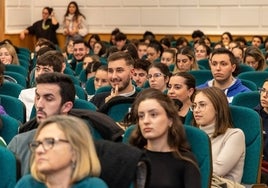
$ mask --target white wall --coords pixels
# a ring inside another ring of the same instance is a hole
[[[268,17],[268,0],[177,0],[76,0],[82,12],[86,17],[90,33],[110,33],[115,27],[119,27],[124,33],[142,33],[146,30],[150,30],[156,33],[163,34],[189,34],[196,29],[201,29],[207,34],[220,34],[225,31],[229,31],[233,34],[257,34],[266,35],[268,32],[268,21],[266,21]],[[5,29],[6,33],[17,33],[27,26],[40,19],[43,6],[50,6],[54,8],[57,18],[61,23],[68,4],[71,1],[65,0],[6,0],[6,24]]]

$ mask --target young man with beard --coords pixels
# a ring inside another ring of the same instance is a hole
[[[78,70],[78,73],[76,69],[79,68],[76,66],[80,63],[83,63],[83,60],[86,55],[89,54],[89,47],[86,41],[85,41],[81,38],[77,38],[79,39],[75,39],[73,43],[73,58],[74,58],[70,63],[72,69],[78,74],[79,72]],[[81,67],[81,68],[80,72],[82,70],[82,66]]]
[[[249,92],[251,90],[250,89],[243,85],[240,79],[236,78],[235,77],[237,73],[237,69],[239,69],[239,64],[236,59],[232,52],[225,48],[219,48],[212,52],[212,54],[209,63],[210,67],[213,77],[213,79],[208,81],[205,83],[197,87],[198,88],[213,87],[211,86],[217,87],[224,91],[227,97],[229,103],[231,103],[233,99],[233,97],[239,93],[245,92]]]
[[[112,98],[116,96],[133,97],[137,96],[137,92],[135,87],[132,83],[132,79],[131,78],[134,71],[134,60],[128,53],[120,51],[112,54],[108,57],[108,79],[112,87],[112,91],[110,92],[105,92],[97,94],[91,99],[91,102],[95,104],[98,108],[100,108]]]

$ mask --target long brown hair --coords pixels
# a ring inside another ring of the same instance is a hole
[[[216,113],[215,130],[213,136],[214,138],[226,132],[228,128],[232,128],[233,126],[231,114],[228,101],[226,96],[222,90],[218,88],[214,87],[207,87],[209,88],[199,89],[198,89],[195,93],[193,97],[193,101],[198,93],[203,93],[211,102],[212,103]],[[193,124],[198,127],[199,125],[198,126],[196,122],[195,119]]]
[[[175,105],[173,100],[168,97],[167,95],[156,89],[152,88],[147,88],[139,93],[134,102],[130,114],[132,122],[136,124],[137,126],[134,131],[129,140],[130,144],[142,149],[147,145],[147,140],[143,136],[139,127],[138,107],[142,101],[149,99],[154,99],[162,106],[165,111],[168,118],[172,120],[172,124],[168,131],[168,137],[167,142],[170,147],[174,150],[173,155],[180,159],[188,161],[192,163],[197,167],[198,165],[192,160],[185,155],[186,152],[190,152],[190,147],[188,142],[186,136],[185,130],[181,121],[177,113],[177,109]]]

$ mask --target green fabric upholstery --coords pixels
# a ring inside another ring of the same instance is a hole
[[[5,71],[11,71],[19,73],[26,77],[28,77],[28,70],[22,66],[13,64],[9,64],[5,65]]]
[[[240,79],[243,85],[247,87],[251,90],[253,91],[257,91],[258,89],[257,85],[252,81],[244,79]]]
[[[196,80],[196,84],[197,86],[202,84],[209,80],[213,79],[213,78],[212,74],[210,70],[193,70],[188,72],[190,73],[190,74],[194,76]]]
[[[6,148],[2,146],[0,146],[0,164],[1,168],[0,179],[0,187],[5,188],[14,188],[16,183],[17,175],[17,171],[16,160],[15,156],[11,151]]]
[[[202,60],[198,60],[197,63],[199,65],[208,70],[210,70],[209,61],[208,59],[200,59]]]
[[[230,106],[232,118],[233,119],[234,127],[239,128],[244,132],[246,140],[246,154],[245,159],[244,170],[242,179],[242,183],[245,184],[254,184],[259,183],[259,175],[261,163],[262,153],[262,129],[261,120],[258,114],[258,113],[251,109],[245,107],[232,105],[234,106]]]
[[[18,129],[20,125],[20,122],[14,118],[10,117],[12,116],[6,115],[1,115],[0,117],[2,121],[3,125],[3,126],[0,130],[0,135],[5,141],[7,145],[15,135],[18,134]]]
[[[85,85],[85,89],[88,95],[94,95],[95,94],[95,90],[94,81],[95,77],[94,76],[90,78],[86,81]]]
[[[125,116],[129,111],[133,102],[134,102],[135,98],[133,97],[116,96],[111,99],[100,108],[99,111],[106,114],[110,117],[116,122],[119,122],[123,120]]]
[[[249,80],[253,82],[257,85],[258,89],[260,87],[262,87],[264,80],[268,78],[268,72],[266,71],[250,71],[248,72],[244,72],[239,74],[237,77],[241,79]]]
[[[6,75],[10,76],[16,80],[18,84],[20,84],[22,87],[27,88],[28,84],[27,81],[27,77],[24,76],[18,73],[10,71],[4,71],[4,75]]]
[[[0,103],[4,108],[9,116],[13,117],[14,118],[22,123],[24,123],[26,120],[26,108],[23,102],[21,101],[17,98],[10,96],[4,95],[0,95],[1,102]]]
[[[87,100],[87,94],[85,90],[80,86],[76,84],[73,86],[75,86],[76,96],[80,99]]]
[[[18,98],[19,95],[22,89],[26,89],[24,87],[17,83],[9,82],[4,82],[0,87],[0,94],[5,95],[11,96],[17,98]]]
[[[240,93],[235,96],[234,97],[232,101],[232,105],[242,106],[247,107],[252,109],[257,106],[260,102],[260,93],[257,91],[252,91],[250,92]]]

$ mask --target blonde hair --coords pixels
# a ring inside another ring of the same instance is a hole
[[[49,124],[56,123],[58,128],[64,133],[66,138],[71,146],[76,156],[76,164],[73,171],[70,182],[72,184],[88,176],[93,176],[98,177],[101,172],[101,167],[100,162],[96,153],[95,147],[90,131],[88,127],[84,121],[76,117],[68,115],[58,115],[49,117],[38,126],[34,139],[35,141],[38,136],[43,128]],[[39,181],[44,182],[46,179],[45,174],[40,173],[37,169],[34,152],[31,156],[31,173],[33,177]]]
[[[6,44],[2,44],[0,47],[0,49],[2,48],[6,48],[9,53],[12,57],[12,61],[11,64],[14,64],[19,65],[20,63],[19,64],[19,59],[17,55],[17,53],[13,45],[12,45],[8,43],[4,43]]]

